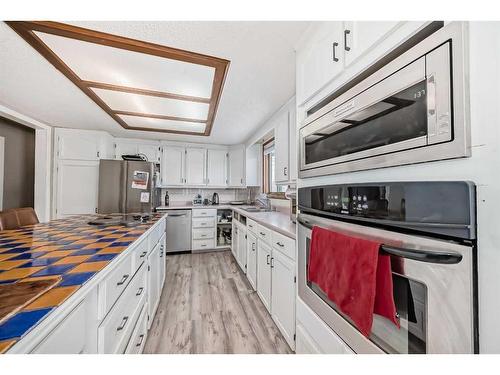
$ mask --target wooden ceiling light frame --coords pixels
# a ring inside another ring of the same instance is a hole
[[[119,36],[61,23],[48,21],[5,21],[10,27],[77,86],[82,91],[125,129],[134,130],[160,132],[179,134],[210,136],[230,62],[229,60],[178,49],[134,39]],[[210,98],[205,98],[178,94],[133,87],[122,86],[99,82],[83,80],[54,52],[36,35],[36,31],[92,43],[195,64],[213,67],[215,70]],[[94,88],[178,100],[209,104],[207,119],[195,119],[171,116],[113,110],[92,90]],[[198,132],[129,126],[119,115],[124,115],[196,123],[206,123],[205,133]]]

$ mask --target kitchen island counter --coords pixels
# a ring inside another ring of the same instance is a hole
[[[15,284],[40,280],[55,279],[56,283],[53,287],[33,300],[28,301],[10,314],[0,324],[0,353],[7,351],[43,321],[47,319],[59,309],[64,302],[74,298],[83,289],[87,290],[97,285],[112,264],[119,262],[121,257],[129,253],[134,244],[147,235],[160,219],[167,215],[163,214],[154,214],[150,221],[129,226],[121,225],[91,225],[87,223],[97,215],[82,215],[24,227],[13,230],[0,231],[0,284]],[[0,301],[0,305],[5,301]]]

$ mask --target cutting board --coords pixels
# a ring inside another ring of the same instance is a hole
[[[54,277],[54,279],[43,280],[0,285],[0,324],[43,294],[49,290],[61,280]]]

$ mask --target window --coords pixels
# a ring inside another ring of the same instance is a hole
[[[275,180],[275,159],[274,138],[264,143],[263,150],[263,169],[263,182],[262,191],[270,196],[268,197],[285,199],[284,193],[286,190],[286,185],[276,185]]]

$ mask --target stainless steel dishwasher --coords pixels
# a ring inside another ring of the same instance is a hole
[[[168,212],[166,230],[166,252],[168,253],[184,251],[191,251],[191,210],[169,210]]]

